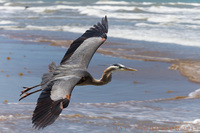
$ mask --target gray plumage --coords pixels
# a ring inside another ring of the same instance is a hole
[[[34,128],[39,129],[43,128],[51,124],[56,120],[63,109],[67,107],[70,101],[71,94],[73,90],[76,85],[102,85],[106,84],[110,82],[112,77],[112,73],[117,70],[122,71],[136,71],[136,69],[128,68],[123,65],[119,64],[115,64],[111,66],[104,70],[102,77],[98,80],[93,78],[87,70],[89,64],[91,59],[96,51],[104,42],[107,39],[108,25],[107,17],[105,16],[100,23],[98,23],[85,32],[82,36],[75,40],[70,46],[60,63],[57,67],[54,62],[49,65],[49,72],[43,75],[41,84],[29,88],[25,88],[21,95],[24,94],[20,99],[20,100],[26,97],[31,94],[42,90],[42,91],[37,101],[36,107],[33,113],[32,122]],[[41,85],[41,89],[31,93],[25,93],[33,88],[37,87]]]
[[[93,55],[101,44],[104,42],[107,37],[106,34],[108,29],[107,17],[103,18],[101,23],[99,23],[88,30],[79,38],[73,42],[63,58],[60,65],[56,67],[55,63],[50,64],[49,67],[50,72],[43,75],[41,84],[42,92],[38,98],[37,105],[34,111],[32,121],[34,127],[39,129],[51,124],[55,121],[61,112],[63,108],[67,107],[69,103],[71,94],[74,87],[78,84],[85,81],[91,75],[87,71],[88,65]]]

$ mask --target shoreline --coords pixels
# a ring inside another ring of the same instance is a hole
[[[177,71],[178,70],[182,76],[187,77],[189,81],[197,83],[200,83],[200,72],[197,71],[200,69],[200,60],[198,59],[191,59],[193,58],[187,59],[180,59],[179,55],[177,55],[173,53],[170,52],[172,51],[155,50],[154,51],[152,47],[149,51],[148,48],[141,48],[137,46],[131,45],[130,42],[124,42],[126,43],[111,41],[106,41],[97,51],[97,53],[99,53],[103,55],[116,57],[125,59],[136,60],[146,61],[155,62],[161,62],[172,63],[169,67],[169,69]],[[14,36],[13,34],[11,35],[4,35],[4,37],[17,40],[37,43],[44,43],[50,46],[61,47],[69,47],[70,45],[74,40],[72,39],[62,40],[58,40],[54,39],[52,40],[45,36],[41,37],[26,35],[22,37],[21,35],[22,34]],[[28,41],[23,39],[27,36],[28,36]],[[79,33],[78,36],[80,36]],[[136,45],[138,45],[137,42]],[[170,55],[172,54],[173,56]]]
[[[99,102],[113,102],[108,99],[112,93],[104,94],[103,92],[108,90],[105,88],[114,88],[118,89],[126,87],[123,91],[123,97],[117,97],[119,89],[116,93],[113,99],[115,102],[119,102],[133,100],[140,101],[144,100],[165,99],[171,98],[172,99],[180,99],[176,97],[182,96],[186,96],[190,93],[198,89],[197,84],[187,81],[187,79],[179,74],[178,72],[167,68],[172,64],[168,62],[151,61],[135,60],[129,59],[125,59],[121,57],[115,57],[115,56],[106,54],[106,58],[104,57],[105,55],[98,52],[98,54],[95,54],[89,66],[88,70],[96,79],[100,78],[105,68],[112,64],[120,63],[128,67],[132,67],[139,70],[139,72],[132,73],[122,72],[118,72],[114,73],[112,83],[107,85],[99,90],[93,86],[88,86],[82,87],[81,92],[79,89],[75,89],[74,96],[75,101],[71,101],[76,103],[83,102],[88,102],[87,98],[86,101],[78,101],[83,99],[88,96],[84,93],[86,92],[91,93],[94,93],[89,99],[93,99],[90,101]],[[65,53],[67,49],[60,46],[53,47],[47,42],[38,43],[34,42],[23,41],[19,41],[4,37],[1,41],[2,46],[13,48],[10,50],[6,48],[6,52],[3,48],[2,50],[7,53],[2,57],[0,59],[2,63],[1,68],[5,72],[1,72],[0,75],[4,79],[0,82],[3,82],[1,88],[5,88],[14,89],[17,94],[22,90],[22,86],[32,86],[41,82],[41,78],[42,74],[48,71],[48,64],[54,61],[58,64]],[[31,97],[26,99],[26,103],[35,100],[38,96],[39,92]],[[2,96],[2,101],[6,100],[11,101],[9,96],[6,99],[7,94]],[[133,97],[130,95],[136,91],[140,94]],[[19,100],[13,93],[14,101]],[[139,95],[149,95],[144,99]],[[10,56],[11,60],[6,60],[6,56]],[[111,47],[108,43],[103,47]],[[180,92],[179,87],[183,88],[183,92]],[[97,96],[96,91],[102,91]],[[19,73],[23,73],[23,75],[19,77]],[[162,95],[157,95],[157,93],[162,93]],[[8,52],[12,52],[11,56]],[[5,76],[9,73],[9,77]],[[103,101],[100,97],[104,97]],[[11,82],[14,84],[7,84]],[[83,94],[82,90],[85,91]],[[6,40],[7,42],[5,46]],[[165,84],[161,83],[164,82]]]
[[[133,44],[132,45],[130,41],[126,42],[122,41],[117,42],[116,39],[111,39],[111,41],[107,40],[97,51],[97,52],[107,56],[111,56],[125,59],[136,60],[155,62],[161,62],[172,63],[169,67],[169,69],[177,71],[178,70],[182,76],[187,77],[189,81],[197,83],[200,83],[200,72],[197,71],[200,69],[200,59],[194,55],[195,58],[187,58],[187,55],[184,55],[184,53],[179,55],[179,49],[180,47],[182,52],[183,51],[184,51],[185,46],[179,46],[179,48],[175,48],[175,52],[174,50],[173,52],[173,48],[174,47],[170,48],[172,51],[167,51],[168,47],[162,46],[158,46],[163,50],[159,50],[156,48],[156,44],[149,44],[153,46],[152,47],[152,48],[147,44],[144,45],[148,47],[140,47],[141,44],[137,44],[137,42]],[[5,32],[4,37],[12,39],[16,39],[16,40],[32,42],[44,43],[50,46],[63,47],[69,47],[73,40],[80,36],[80,34],[70,33],[65,33],[67,36],[68,34],[72,37],[66,37],[66,39],[58,39],[57,37],[51,38],[45,35],[41,36],[36,35],[31,35],[22,33],[18,34],[13,34],[16,32],[14,32],[9,35]]]
[[[107,56],[111,56],[121,58],[133,60],[137,60],[155,62],[162,62],[171,63],[171,66],[169,66],[169,69],[177,71],[178,70],[181,74],[183,76],[187,77],[189,81],[197,83],[200,83],[200,72],[198,71],[200,68],[200,60],[194,59],[179,59],[177,58],[163,57],[168,54],[157,51],[149,51],[141,50],[136,48],[128,49],[126,48],[124,49],[120,47],[120,48],[117,46],[123,45],[125,45],[121,43],[111,42],[106,42],[96,51],[99,53]],[[62,40],[58,41],[54,40],[41,40],[38,42],[44,42],[49,43],[50,46],[67,47],[69,47],[73,40],[67,40],[69,41]],[[129,44],[124,44],[127,45],[131,45]],[[113,47],[108,47],[111,46]]]

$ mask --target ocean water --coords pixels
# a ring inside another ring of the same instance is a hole
[[[189,46],[200,46],[200,38],[199,40],[200,30],[200,0],[158,0],[150,0],[146,1],[140,0],[131,1],[129,0],[119,1],[109,0],[105,1],[103,0],[71,1],[42,0],[38,1],[14,0],[0,0],[0,29],[4,31],[8,31],[16,33],[26,31],[30,36],[41,32],[41,36],[45,36],[42,31],[48,31],[48,37],[56,39],[56,32],[62,33],[62,35],[59,34],[59,39],[66,39],[65,32],[82,33],[106,15],[108,16],[109,22],[109,31],[108,35],[109,37],[125,39],[137,41],[155,42],[160,43],[175,44]],[[26,5],[30,8],[25,9]]]
[[[0,103],[0,133],[17,133],[36,132],[68,132],[73,133],[82,132],[101,133],[120,132],[137,133],[146,132],[150,133],[159,132],[200,132],[199,95],[199,84],[189,82],[186,78],[181,76],[178,71],[169,70],[170,63],[149,62],[129,60],[113,57],[104,56],[100,54],[95,55],[90,65],[89,70],[95,78],[99,78],[106,67],[111,64],[120,63],[138,69],[137,73],[115,73],[111,83],[103,87],[86,86],[82,87],[76,87],[73,92],[72,99],[70,106],[62,112],[62,114],[54,124],[40,131],[32,130],[31,118],[39,93],[31,96],[20,102],[18,100],[22,86],[31,86],[39,83],[43,73],[47,72],[47,67],[53,60],[58,64],[65,52],[67,48],[53,47],[38,42],[48,40],[68,40],[75,39],[88,28],[100,21],[103,16],[107,15],[109,20],[109,26],[108,41],[113,42],[120,42],[120,48],[126,48],[130,49],[134,47],[164,52],[168,52],[166,56],[186,59],[198,59],[200,56],[199,49],[200,51],[200,0],[150,0],[146,1],[138,0],[111,1],[89,0],[85,1],[71,0],[66,1],[46,0],[35,1],[21,0],[0,0],[0,35],[15,38],[22,41],[0,38],[1,42],[0,47],[0,70],[4,70],[0,74]],[[8,101],[8,104],[3,104],[4,99]],[[23,76],[19,77],[18,73],[23,73]],[[129,43],[130,45],[123,45],[123,43]],[[6,60],[7,56],[12,59]]]

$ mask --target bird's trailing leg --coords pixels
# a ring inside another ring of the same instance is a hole
[[[20,96],[27,92],[28,91],[39,86],[41,86],[41,84],[36,85],[31,87],[22,87],[24,88],[23,92],[22,90]]]
[[[27,93],[28,91],[39,86],[41,86],[41,84],[36,85],[31,87],[22,87],[24,88],[23,92],[22,90],[20,95],[21,97],[19,100],[19,101],[32,94],[42,90],[43,89],[39,89],[30,93]],[[22,97],[22,95],[23,95],[23,96]]]
[[[42,89],[38,89],[38,90],[28,93],[25,93],[19,100],[19,101],[32,94],[37,92],[42,91]]]

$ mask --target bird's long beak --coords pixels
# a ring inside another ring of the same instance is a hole
[[[124,71],[137,71],[137,69],[129,68],[130,67],[126,67],[125,66]]]

